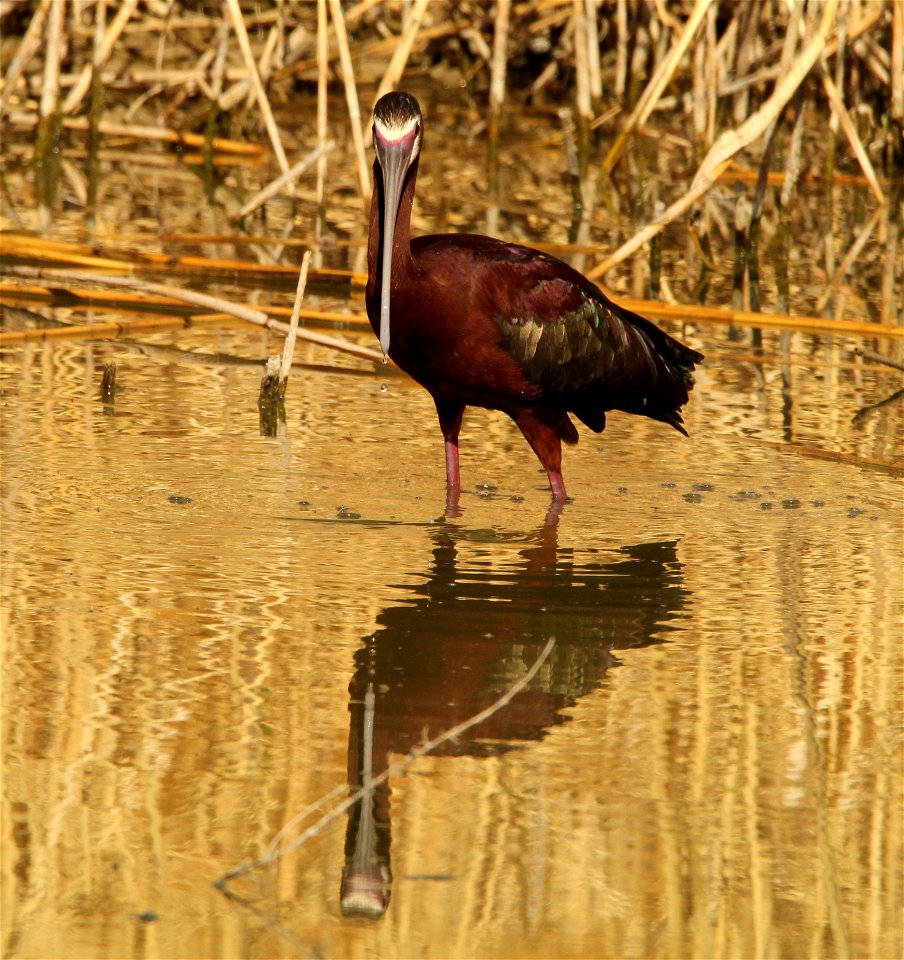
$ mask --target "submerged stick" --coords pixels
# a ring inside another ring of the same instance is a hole
[[[320,832],[330,823],[391,777],[397,775],[417,759],[432,752],[444,743],[459,738],[463,733],[487,719],[509,703],[532,680],[555,646],[556,640],[554,636],[549,639],[538,657],[527,672],[490,706],[457,725],[411,749],[407,755],[370,780],[367,786],[363,787],[329,810],[316,822],[291,841],[278,848],[271,847],[259,858],[229,870],[213,883],[216,888],[225,892],[225,887],[228,882],[269,864],[295,850]]]

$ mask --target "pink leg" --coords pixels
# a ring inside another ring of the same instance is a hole
[[[551,470],[547,470],[548,477],[554,500],[557,501],[565,501],[568,499],[562,475],[560,471]]]
[[[550,486],[554,500],[563,502],[568,500],[561,471],[561,436],[564,432],[567,443],[576,438],[576,432],[567,417],[556,411],[546,411],[541,408],[523,410],[510,414],[542,464],[546,470]]]
[[[457,439],[453,439],[445,438],[445,455],[447,487],[451,490],[460,490],[460,484],[459,451]]]
[[[446,403],[434,398],[440,423],[444,438],[447,490],[450,492],[454,491],[457,499],[457,494],[460,489],[460,478],[458,441],[464,410],[464,406]]]

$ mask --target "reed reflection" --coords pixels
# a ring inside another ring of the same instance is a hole
[[[561,711],[599,684],[610,667],[618,663],[613,651],[660,643],[685,606],[687,596],[674,541],[637,544],[591,554],[558,550],[556,524],[546,524],[516,558],[500,565],[495,547],[481,548],[482,536],[448,526],[436,531],[433,562],[422,585],[403,588],[408,596],[378,616],[379,629],[358,649],[350,688],[349,785],[354,792],[387,769],[390,755],[406,754],[425,738],[457,725],[488,707],[527,670],[551,634],[558,642],[538,675],[506,705],[459,738],[446,742],[432,754],[494,756],[543,736],[546,729],[564,721]],[[388,907],[392,883],[390,786],[382,781],[349,811],[340,896],[341,911],[348,916],[381,917]]]

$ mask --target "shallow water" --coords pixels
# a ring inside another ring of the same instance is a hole
[[[401,376],[360,363],[301,346],[287,399],[287,423],[264,437],[256,403],[262,358],[278,350],[279,338],[229,325],[143,335],[139,341],[57,342],[4,349],[2,369],[4,725],[4,955],[20,957],[412,957],[889,956],[900,955],[902,503],[900,403],[870,409],[900,389],[899,373],[854,362],[843,344],[809,334],[766,334],[756,351],[714,328],[688,327],[680,335],[708,354],[686,415],[690,440],[658,424],[615,414],[602,438],[585,432],[564,463],[572,503],[550,516],[546,479],[515,428],[499,415],[472,410],[462,435],[463,497],[458,515],[445,516],[442,446],[429,397]],[[371,809],[339,815],[304,845],[218,890],[213,881],[257,856],[298,813],[316,805],[290,838],[347,795],[368,753],[373,772],[490,705],[524,675],[551,637],[556,642],[535,678],[503,708],[376,788]],[[377,878],[357,904],[387,907],[381,919],[343,916],[341,896],[363,864]],[[99,399],[100,372],[112,360],[119,371],[115,403]]]

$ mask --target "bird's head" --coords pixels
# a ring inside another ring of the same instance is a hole
[[[393,235],[406,174],[418,157],[422,136],[422,115],[417,100],[406,92],[391,92],[380,98],[374,107],[373,136],[376,157],[382,174],[384,207],[382,228],[383,250],[381,273],[380,342],[384,354],[388,354],[390,338],[390,296]]]

